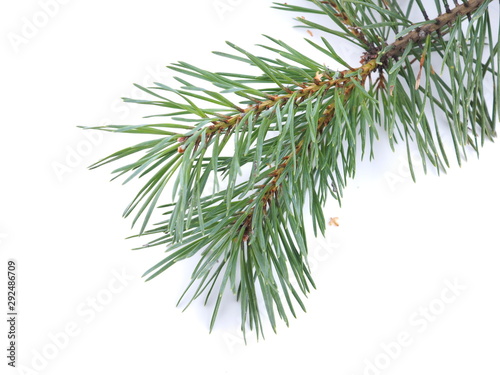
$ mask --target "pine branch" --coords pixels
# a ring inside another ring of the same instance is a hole
[[[257,76],[229,73],[213,73],[183,62],[170,67],[185,78],[176,77],[183,87],[174,89],[157,82],[151,89],[137,86],[156,100],[124,99],[130,102],[156,106],[173,112],[156,115],[169,121],[134,126],[115,125],[93,128],[107,131],[154,135],[158,138],[121,150],[94,164],[95,168],[135,154],[142,154],[137,160],[115,170],[116,177],[129,174],[125,182],[149,175],[149,179],[125,211],[125,217],[135,212],[134,223],[143,218],[139,234],[156,236],[145,247],[166,245],[168,255],[144,274],[151,280],[180,260],[199,255],[199,261],[185,295],[188,307],[193,300],[205,294],[207,303],[214,290],[218,290],[210,328],[213,328],[224,293],[230,289],[241,303],[242,330],[255,329],[258,338],[263,332],[262,315],[266,315],[276,332],[278,317],[288,324],[288,314],[295,316],[297,306],[306,311],[300,294],[307,295],[314,284],[307,261],[307,247],[303,209],[308,202],[314,231],[324,234],[325,224],[322,208],[329,194],[340,200],[348,178],[354,177],[359,141],[363,155],[368,144],[373,158],[372,144],[379,136],[377,126],[387,133],[392,145],[398,141],[404,141],[408,150],[413,141],[424,159],[442,172],[449,164],[437,114],[446,117],[458,163],[466,154],[466,145],[477,151],[484,140],[494,138],[500,112],[499,51],[498,32],[494,35],[488,12],[489,1],[470,0],[451,8],[444,1],[444,12],[431,20],[421,0],[411,1],[405,12],[396,1],[311,1],[313,9],[278,3],[275,8],[323,15],[336,29],[299,17],[297,21],[309,28],[316,28],[363,49],[359,66],[354,68],[340,57],[327,39],[322,37],[323,46],[309,40],[312,46],[347,69],[334,72],[281,41],[268,37],[273,46],[261,46],[279,55],[276,59],[256,56],[233,44],[227,43],[238,54],[216,53],[224,57],[248,64],[262,72]],[[159,205],[163,190],[174,178],[172,203]],[[425,20],[414,24],[407,18],[415,5],[421,10]],[[164,211],[165,220],[150,227],[149,222],[156,209]],[[493,102],[488,102],[483,90],[488,81],[493,83]],[[431,60],[440,62],[449,79],[442,78],[433,68]],[[189,78],[216,86],[215,91],[187,81]],[[246,181],[238,177],[245,165],[252,168]],[[223,156],[230,142],[235,145],[233,155]],[[180,101],[167,98],[163,93],[176,94]],[[205,102],[217,108],[203,108]],[[396,41],[387,43],[390,34]],[[215,187],[208,190],[210,179]],[[470,23],[464,32],[463,22]],[[226,186],[219,187],[220,177]]]
[[[466,2],[451,9],[446,1],[446,12],[420,26],[414,28],[414,30],[410,31],[404,36],[399,37],[390,47],[389,51],[383,57],[384,60],[398,56],[406,49],[409,43],[418,43],[424,41],[428,35],[439,31],[445,27],[453,25],[458,18],[463,18],[463,16],[469,16],[474,12],[482,5],[486,5],[492,1],[490,0],[471,0]]]

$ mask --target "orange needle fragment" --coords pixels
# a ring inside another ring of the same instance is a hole
[[[333,217],[335,218],[330,218],[329,225],[331,226],[333,225],[338,227],[339,225],[339,218],[337,217]]]

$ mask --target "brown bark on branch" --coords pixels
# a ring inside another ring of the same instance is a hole
[[[457,18],[470,15],[482,5],[482,4],[490,2],[494,0],[471,0],[469,1],[464,1],[463,4],[459,5],[435,18],[432,22],[417,28],[398,40],[391,44],[392,48],[386,53],[382,59],[382,61],[386,61],[390,58],[396,57],[404,51],[410,41],[417,43],[424,40],[431,33],[437,32],[445,26],[451,24],[456,21]]]

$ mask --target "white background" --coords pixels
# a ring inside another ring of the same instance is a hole
[[[308,311],[274,334],[269,328],[265,341],[256,342],[251,333],[246,347],[239,333],[238,305],[227,299],[214,332],[207,334],[211,310],[196,302],[184,313],[174,306],[188,279],[191,264],[180,264],[152,282],[144,283],[140,275],[163,256],[161,248],[135,252],[128,250],[142,243],[124,238],[136,232],[120,215],[140,185],[109,182],[111,167],[89,172],[85,167],[119,148],[145,139],[139,136],[103,133],[90,141],[77,125],[99,125],[107,121],[119,124],[137,124],[151,109],[122,104],[118,98],[140,96],[131,83],[174,82],[166,65],[181,59],[211,70],[237,70],[243,67],[210,54],[210,50],[228,50],[223,41],[230,40],[254,52],[265,39],[259,34],[270,34],[304,50],[306,30],[293,28],[292,14],[270,9],[270,1],[119,1],[73,0],[52,9],[52,15],[45,17],[39,1],[2,2],[0,7],[1,43],[0,77],[1,115],[0,157],[2,181],[0,185],[0,302],[6,311],[6,261],[13,257],[18,263],[18,371],[6,366],[7,324],[0,331],[0,373],[41,374],[257,374],[444,374],[499,373],[500,329],[499,265],[500,145],[487,142],[478,161],[474,154],[461,168],[454,165],[447,175],[419,174],[415,185],[409,176],[403,150],[393,153],[382,140],[376,148],[376,162],[363,161],[346,191],[341,210],[333,199],[325,208],[325,219],[340,217],[340,227],[329,226],[326,239],[310,238],[311,262],[317,287],[306,301]],[[35,20],[39,25],[16,49],[11,34],[23,35],[26,22]],[[360,54],[335,41],[341,53],[355,62]],[[430,307],[436,313],[424,318],[421,309]],[[457,283],[465,290],[449,291],[449,283]],[[408,345],[398,350],[400,335]],[[216,4],[229,6],[217,13]],[[102,303],[92,308],[93,297]],[[74,335],[65,339],[67,328]]]

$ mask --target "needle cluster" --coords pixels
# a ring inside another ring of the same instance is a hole
[[[500,113],[500,63],[498,14],[490,15],[493,1],[473,0],[460,2],[410,0],[404,8],[397,1],[383,0],[310,0],[307,7],[275,3],[275,8],[300,13],[299,26],[326,32],[319,43],[306,39],[310,44],[345,69],[333,71],[282,41],[269,37],[269,44],[262,47],[276,54],[275,58],[257,56],[230,42],[232,53],[216,52],[219,56],[259,69],[258,75],[211,72],[184,62],[170,65],[181,87],[173,88],[157,82],[154,87],[138,87],[150,95],[149,100],[124,100],[162,109],[144,125],[110,125],[96,128],[106,131],[149,135],[150,139],[119,151],[94,164],[92,169],[124,159],[133,160],[113,171],[115,177],[126,176],[125,182],[143,177],[147,181],[125,211],[124,216],[134,215],[133,223],[141,222],[138,235],[152,238],[145,247],[164,246],[165,257],[145,273],[149,281],[179,261],[196,256],[198,261],[183,299],[190,303],[198,297],[213,298],[215,307],[210,325],[211,330],[226,292],[230,290],[241,304],[241,330],[254,329],[258,337],[263,334],[265,317],[275,331],[279,318],[287,324],[298,308],[305,310],[303,299],[315,285],[307,261],[308,251],[304,219],[311,219],[315,234],[325,232],[324,203],[331,194],[339,201],[348,179],[354,176],[359,152],[374,157],[372,145],[383,134],[391,143],[404,142],[410,151],[410,144],[416,144],[425,164],[443,171],[450,165],[443,134],[451,138],[452,149],[459,164],[466,158],[468,148],[477,152],[484,141],[495,136]],[[340,37],[360,50],[360,62],[356,67],[348,63],[335,51],[334,41]],[[151,225],[152,214],[158,210],[165,216],[163,221]],[[308,20],[308,14],[320,15],[325,20],[321,24]],[[165,202],[164,189],[172,186],[172,200]],[[409,19],[417,13],[421,20]]]

